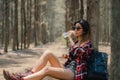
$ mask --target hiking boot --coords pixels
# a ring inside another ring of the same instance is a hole
[[[22,77],[18,76],[16,76],[12,74],[5,70],[3,70],[3,74],[5,79],[8,80],[23,80]]]

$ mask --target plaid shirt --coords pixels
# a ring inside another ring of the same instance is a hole
[[[89,40],[85,42],[84,45],[80,46],[81,47],[76,46],[76,44],[72,46],[69,50],[69,56],[66,62],[65,61],[65,65],[69,65],[70,62],[74,60],[75,60],[76,64],[75,69],[75,79],[73,80],[84,80],[86,78],[87,72],[87,67],[86,60],[88,59],[90,52],[91,54],[92,48],[91,50],[92,46],[91,43]]]

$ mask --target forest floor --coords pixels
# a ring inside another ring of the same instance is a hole
[[[54,53],[63,64],[65,61],[65,59],[62,59],[61,55],[64,53],[66,53],[68,49],[67,48],[64,41],[54,41],[56,42],[46,44],[44,45],[39,46],[35,47],[32,47],[28,49],[15,51],[10,51],[6,54],[0,55],[0,80],[5,80],[2,73],[3,69],[9,70],[11,72],[20,72],[24,71],[33,67],[35,62],[38,60],[41,55],[45,50],[49,49],[53,51],[54,51]],[[110,54],[110,47],[108,46],[100,46],[100,51],[103,51],[108,53],[109,56]],[[44,80],[56,80],[58,79],[54,79],[49,77],[45,77]],[[49,64],[48,65],[49,67]]]

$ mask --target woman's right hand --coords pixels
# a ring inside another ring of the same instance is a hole
[[[74,40],[73,42],[72,36],[75,36],[75,31],[71,30],[69,31],[68,31],[70,35],[67,37],[67,38],[69,42],[69,46],[73,46],[74,44]]]
[[[70,36],[75,36],[75,31],[71,30],[67,32],[71,33],[70,34]]]

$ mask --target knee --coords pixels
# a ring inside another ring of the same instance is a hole
[[[45,56],[49,56],[53,55],[52,51],[50,50],[46,50],[44,53]]]
[[[43,53],[51,53],[52,51],[48,49]]]
[[[49,75],[51,71],[50,67],[48,66],[47,66],[44,68],[43,69],[46,75]]]

